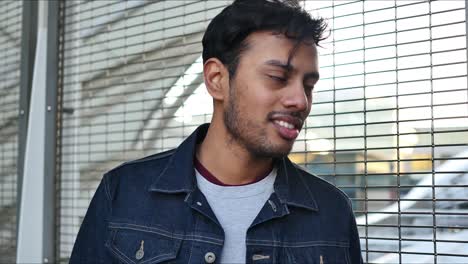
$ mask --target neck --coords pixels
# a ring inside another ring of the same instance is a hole
[[[263,158],[255,157],[237,142],[230,137],[224,126],[214,122],[209,127],[206,137],[197,150],[197,158],[217,179],[226,184],[231,185],[239,185],[249,183],[269,172],[272,168],[273,162],[273,158]]]

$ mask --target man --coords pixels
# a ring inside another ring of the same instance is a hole
[[[353,212],[348,198],[335,187],[295,166],[287,157],[311,108],[312,90],[319,78],[318,69],[317,46],[326,27],[322,19],[313,19],[293,1],[237,0],[215,17],[209,25],[203,39],[204,80],[209,93],[213,97],[214,111],[211,124],[202,125],[176,149],[124,164],[106,173],[91,203],[78,235],[71,258],[71,263],[121,262],[128,263],[205,263],[362,263],[359,240]]]

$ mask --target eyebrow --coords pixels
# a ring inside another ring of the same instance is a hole
[[[267,65],[283,68],[281,69],[283,69],[288,72],[290,72],[294,70],[294,67],[290,64],[283,62],[279,60],[269,60],[264,63]],[[318,72],[311,72],[306,74],[304,79],[311,79],[318,80],[319,78],[320,77]]]
[[[274,66],[282,68],[288,72],[293,70],[293,66],[290,65],[290,64],[277,60],[269,60],[264,63],[271,66]]]

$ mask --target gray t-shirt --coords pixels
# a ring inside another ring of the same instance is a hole
[[[246,263],[246,232],[249,227],[271,195],[274,190],[273,186],[276,176],[276,169],[273,169],[268,176],[261,180],[251,184],[239,186],[223,186],[214,184],[206,179],[195,169],[196,176],[198,187],[205,196],[211,208],[216,216],[224,231],[225,237],[220,263]]]

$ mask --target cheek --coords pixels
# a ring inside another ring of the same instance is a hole
[[[278,108],[280,104],[281,97],[281,93],[277,91],[276,92],[258,77],[246,74],[242,77],[250,77],[250,79],[246,78],[237,79],[235,85],[234,89],[236,89],[237,104],[240,112],[244,112],[248,115],[260,115],[264,116],[270,112]]]
[[[242,101],[248,103],[248,107],[258,108],[274,106],[275,102],[279,102],[280,96],[276,94],[267,87],[261,82],[253,83],[246,86],[246,89],[240,94]]]
[[[268,115],[268,114],[273,111],[277,111],[282,108],[281,107],[281,97],[276,95],[273,92],[270,91],[263,93],[257,93],[254,100],[254,97],[252,97],[252,105],[256,108],[258,113],[264,116]]]

